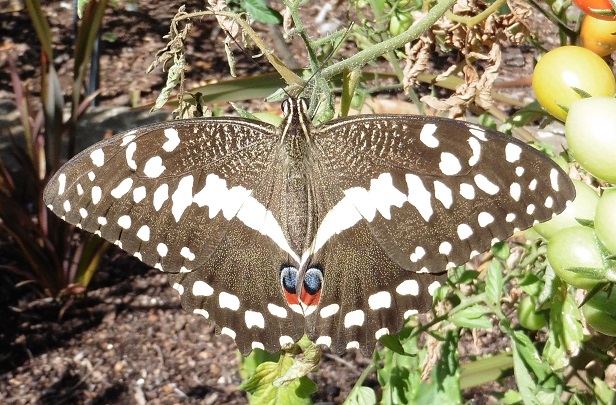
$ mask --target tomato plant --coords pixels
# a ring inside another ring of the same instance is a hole
[[[605,247],[610,253],[616,253],[616,189],[608,189],[610,190],[605,190],[598,203],[595,218],[595,232],[598,238]]]
[[[582,167],[596,177],[611,183],[616,183],[616,99],[609,97],[593,97],[579,100],[572,103],[566,123],[566,137],[573,155]]]
[[[593,278],[568,270],[574,268],[598,269],[598,273],[603,270],[604,265],[602,254],[596,243],[594,229],[580,225],[567,228],[560,231],[553,236],[548,242],[547,253],[548,260],[557,275],[564,281],[577,288],[590,289],[596,285],[601,280],[597,278]]]
[[[599,332],[611,336],[616,336],[616,291],[612,290],[611,293],[602,290],[598,292],[585,303],[582,307],[582,312],[589,325]]]
[[[389,24],[389,31],[392,36],[396,36],[408,30],[413,23],[413,18],[410,13],[400,12],[395,12],[391,17]]]
[[[567,116],[567,110],[573,102],[582,98],[574,89],[579,89],[593,96],[613,96],[616,91],[616,82],[611,69],[603,59],[596,54],[586,48],[574,46],[562,46],[547,53],[538,61],[533,74],[532,83],[537,99],[544,109],[557,118],[564,121]]]
[[[608,20],[616,20],[616,14],[612,2],[609,0],[573,0],[573,3],[585,13],[599,19]]]
[[[585,15],[582,21],[580,32],[581,45],[586,48],[603,57],[609,55],[616,50],[616,21],[609,21],[596,18],[590,15]]]
[[[595,212],[599,197],[596,191],[586,184],[578,180],[573,179],[573,183],[576,191],[576,198],[563,212],[546,222],[540,223],[532,227],[542,236],[549,239],[559,231],[566,228],[579,225],[575,218],[591,220],[595,218]]]
[[[531,296],[527,296],[520,301],[517,311],[517,316],[521,326],[529,330],[536,330],[540,329],[548,324],[547,318],[543,312],[537,310],[537,303],[535,298]]]

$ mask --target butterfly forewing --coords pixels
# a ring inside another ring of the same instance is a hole
[[[379,115],[340,119],[316,128],[309,123],[302,102],[290,98],[285,104],[287,115],[281,128],[244,119],[214,118],[166,123],[136,129],[97,144],[72,159],[51,179],[45,191],[45,203],[59,216],[121,246],[148,264],[168,272],[174,288],[182,295],[182,307],[216,322],[219,331],[233,337],[244,354],[257,347],[273,351],[306,335],[337,352],[358,347],[369,353],[380,335],[398,332],[407,316],[429,309],[434,292],[444,281],[448,267],[465,263],[472,255],[488,249],[493,238],[501,239],[563,210],[575,192],[566,175],[550,160],[523,143],[490,130],[451,120],[411,116]]]

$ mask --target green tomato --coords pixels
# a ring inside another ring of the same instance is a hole
[[[588,49],[575,46],[562,46],[547,53],[538,61],[533,74],[532,83],[537,99],[544,109],[557,118],[564,121],[568,114],[561,106],[569,108],[573,102],[581,98],[572,88],[577,88],[593,96],[613,96],[616,91],[616,82],[611,69],[603,59]]]
[[[609,189],[604,191],[597,205],[594,224],[596,236],[610,253],[616,253],[616,189]]]
[[[537,311],[536,302],[535,298],[531,296],[526,296],[519,303],[517,311],[517,315],[520,325],[526,329],[531,330],[536,330],[540,329],[548,324],[548,320],[543,311]]]
[[[549,239],[559,231],[569,227],[580,225],[576,220],[576,218],[591,220],[595,218],[595,212],[599,197],[596,191],[583,182],[574,179],[573,182],[576,192],[576,196],[573,202],[560,214],[545,222],[534,225],[533,228],[542,236]]]
[[[589,325],[599,332],[609,336],[616,336],[616,290],[613,290],[610,295],[605,291],[600,291],[591,298],[582,307],[582,312]]]
[[[601,280],[593,278],[567,270],[571,268],[590,268],[603,269],[604,265],[602,255],[596,243],[594,232],[592,228],[586,227],[580,225],[566,228],[558,232],[549,240],[547,248],[547,257],[550,264],[556,273],[562,280],[575,287],[590,290]]]
[[[583,168],[596,177],[611,183],[616,183],[616,99],[609,97],[592,97],[572,102],[566,122],[565,131],[568,144],[575,158]]]

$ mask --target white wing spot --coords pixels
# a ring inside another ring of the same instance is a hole
[[[79,182],[76,186],[78,195],[83,195],[84,191],[82,186]]]
[[[80,215],[82,218],[86,218],[88,215],[87,210],[83,208],[80,208],[79,211]]]
[[[180,255],[185,258],[191,261],[195,260],[196,257],[194,253],[187,247],[182,247],[182,248],[180,251]]]
[[[145,175],[151,178],[157,178],[163,173],[166,168],[162,163],[162,158],[159,156],[154,156],[147,161],[144,167],[143,171]]]
[[[168,140],[163,144],[162,148],[167,152],[172,152],[179,145],[180,141],[178,134],[178,131],[174,128],[166,128],[164,131],[164,135],[166,136]]]
[[[135,188],[133,191],[133,199],[135,203],[138,203],[142,201],[146,196],[146,188],[143,186],[142,186]]]
[[[472,152],[472,154],[468,162],[470,166],[473,166],[478,163],[479,160],[481,155],[481,145],[479,141],[475,138],[473,137],[469,137],[468,142],[471,148]]]
[[[559,190],[558,180],[559,178],[559,172],[554,168],[552,168],[550,172],[550,176],[551,186],[554,191],[558,192]]]
[[[141,226],[136,235],[137,237],[143,241],[149,241],[150,237],[150,229],[148,225],[144,225],[142,226]]]
[[[251,344],[251,348],[254,349],[258,349],[265,350],[263,343],[254,341]]]
[[[506,216],[506,222],[508,222],[510,223],[514,221],[516,217],[517,216],[513,213],[508,213]]]
[[[536,179],[533,179],[529,184],[528,188],[533,191],[536,190],[537,185],[538,183]]]
[[[94,181],[94,180],[96,177],[95,173],[91,171],[88,173],[88,177],[90,181]]]
[[[322,308],[321,307],[320,314],[321,318],[326,318],[334,315],[338,313],[340,307],[339,305],[334,303],[329,305]]]
[[[480,174],[474,176],[474,180],[476,185],[482,190],[488,194],[492,195],[496,195],[499,191],[500,190],[498,186],[487,179],[484,175]]]
[[[106,218],[104,217],[98,217],[97,220],[98,224],[102,225],[100,226],[105,226],[108,222]]]
[[[390,333],[389,329],[385,327],[380,329],[375,332],[375,338],[378,339],[383,336],[385,335],[389,335]]]
[[[125,146],[134,140],[136,137],[134,134],[138,131],[136,130],[131,130],[131,131],[126,133],[123,138],[121,144],[121,146]]]
[[[295,343],[293,339],[289,336],[285,335],[286,336],[281,336],[279,339],[279,343],[282,349],[283,348],[284,348],[294,344]]]
[[[101,149],[97,149],[90,153],[90,157],[92,161],[92,162],[95,166],[100,167],[104,165],[104,161],[105,157],[104,151]]]
[[[515,172],[518,177],[520,177],[524,174],[525,170],[525,168],[521,166],[517,166],[519,167],[516,167]]]
[[[123,215],[118,218],[117,223],[121,228],[125,229],[129,229],[131,226],[132,221],[129,215]]]
[[[137,165],[136,162],[133,157],[137,147],[136,143],[132,142],[133,143],[130,143],[126,149],[126,160],[127,164],[130,169],[135,170],[137,169]]]
[[[140,252],[136,252],[132,255],[136,258],[140,260],[142,260],[142,254]]]
[[[442,152],[441,155],[441,159],[439,163],[439,167],[442,173],[449,176],[457,174],[461,171],[462,168],[458,159],[456,156],[448,152]]]
[[[207,310],[203,309],[194,309],[193,312],[194,314],[198,314],[203,316],[207,319],[209,319],[209,314]]]
[[[428,293],[432,296],[434,296],[435,291],[441,286],[440,282],[436,281],[435,281],[428,286]]]
[[[513,199],[517,202],[521,201],[520,200],[521,194],[521,185],[516,182],[515,182],[511,184],[510,189],[510,194]]]
[[[427,267],[423,267],[416,273],[429,273],[429,271]]]
[[[66,175],[63,173],[61,173],[58,177],[58,184],[59,182],[58,189],[58,195],[62,195],[64,193],[66,184]]]
[[[184,286],[178,283],[174,283],[172,286],[172,288],[176,290],[179,294],[180,296],[183,295],[184,291]]]
[[[186,209],[192,204],[193,200],[193,193],[192,195],[194,178],[191,174],[182,178],[179,183],[177,190],[173,194],[171,198],[173,203],[172,206],[172,210],[171,210],[176,222],[179,222]]]
[[[533,215],[534,213],[536,208],[534,204],[529,204],[527,207],[526,211],[528,215]]]
[[[465,240],[469,238],[473,233],[473,232],[472,228],[467,224],[463,223],[457,226],[457,232],[460,239],[461,240]]]
[[[511,163],[517,162],[520,158],[520,157],[522,150],[518,145],[512,143],[508,143],[505,148],[505,156],[507,161]]]
[[[480,212],[478,216],[478,222],[481,227],[485,227],[490,224],[494,222],[494,218],[490,213],[486,212]]]
[[[166,256],[168,252],[168,248],[166,244],[162,243],[159,243],[157,246],[157,252],[161,257],[165,257]]]
[[[219,304],[220,308],[227,308],[235,311],[239,309],[240,305],[240,301],[238,297],[237,296],[223,291],[219,295]]]
[[[469,260],[471,260],[475,257],[480,254],[478,251],[474,250],[472,250],[469,256]]]
[[[248,329],[252,328],[253,326],[262,329],[265,327],[265,321],[262,313],[257,311],[247,310],[245,312],[245,323]]]
[[[485,130],[482,128],[472,124],[468,124],[469,131],[470,133],[479,139],[483,141],[487,141],[486,135],[485,134]]]
[[[438,127],[434,124],[429,123],[424,125],[421,130],[420,135],[420,141],[430,148],[435,148],[439,146],[439,140],[433,135]]]
[[[359,342],[357,341],[350,341],[352,342],[348,342],[346,348],[347,350],[352,349],[359,349],[360,347]]]
[[[392,298],[390,293],[386,291],[381,291],[376,293],[369,296],[368,301],[369,307],[373,310],[377,310],[383,308],[391,308],[391,300]]]
[[[344,318],[344,324],[345,328],[349,328],[353,326],[361,326],[364,324],[365,318],[365,314],[363,310],[359,309],[358,310],[352,311],[347,313]]]
[[[404,319],[406,319],[410,318],[410,317],[418,314],[418,310],[413,309],[405,311],[404,316],[403,314]]]
[[[545,201],[544,206],[547,208],[552,208],[553,206],[554,201],[552,197],[550,196],[548,196]]]
[[[417,281],[409,279],[410,280],[406,280],[399,284],[396,288],[396,292],[400,295],[409,295],[418,296],[419,294],[419,285]]]
[[[156,211],[159,211],[162,206],[167,199],[169,198],[168,189],[169,189],[168,184],[165,183],[161,185],[155,190],[153,197],[153,204]]]
[[[414,249],[416,250],[410,255],[410,260],[414,263],[418,262],[419,260],[423,258],[426,252],[424,248],[420,246],[418,246]]]
[[[227,327],[223,327],[221,330],[221,334],[223,334],[229,336],[233,339],[235,340],[236,336],[236,332],[233,330]]]
[[[433,208],[431,204],[431,194],[425,187],[420,177],[413,174],[406,174],[407,185],[409,190],[408,201],[415,207],[426,222],[429,220],[433,213]]]
[[[267,307],[269,312],[273,315],[279,318],[287,318],[288,314],[287,310],[284,308],[280,306],[270,303],[268,303]]]
[[[117,187],[113,189],[110,193],[114,198],[118,199],[125,195],[125,194],[129,192],[133,184],[133,179],[129,177],[130,178],[125,178]]]
[[[330,336],[319,336],[316,341],[315,344],[319,345],[323,345],[328,347],[332,346],[331,345],[332,340]]]
[[[439,253],[445,255],[447,255],[451,253],[452,247],[451,243],[450,243],[446,241],[444,242],[442,242],[439,246]]]
[[[206,282],[202,281],[198,281],[194,282],[192,289],[192,294],[195,296],[209,296],[213,295],[214,291],[212,287],[208,284]]]
[[[435,194],[435,198],[441,202],[445,208],[449,209],[452,205],[453,201],[453,197],[452,190],[447,186],[443,183],[437,180],[434,183]]]
[[[460,186],[460,195],[466,199],[469,200],[473,200],[475,197],[475,188],[471,184],[465,183],[461,183]]]
[[[69,212],[71,210],[71,206],[70,201],[66,200],[65,200],[63,204],[63,209],[64,207],[65,212]]]

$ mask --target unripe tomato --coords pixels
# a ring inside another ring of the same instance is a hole
[[[599,19],[608,20],[616,20],[616,14],[613,7],[609,0],[573,0],[573,3],[585,13],[585,14],[590,15]]]
[[[559,231],[566,228],[580,225],[575,218],[591,220],[595,218],[596,207],[599,200],[597,192],[586,184],[578,180],[572,179],[576,192],[576,196],[573,202],[561,213],[548,221],[534,225],[533,228],[542,236],[549,239]]]
[[[616,99],[609,97],[592,97],[573,102],[566,121],[565,132],[568,144],[575,158],[583,168],[596,177],[611,183],[616,183]]]
[[[537,311],[535,298],[531,296],[527,296],[520,301],[517,311],[517,315],[520,325],[526,329],[531,330],[536,330],[540,329],[548,324],[548,320],[545,314],[542,312]]]
[[[399,12],[395,12],[391,17],[389,25],[389,30],[391,35],[395,36],[399,35],[409,29],[413,23],[413,18],[409,13]]]
[[[585,226],[575,226],[561,230],[557,233],[549,240],[547,248],[547,257],[550,264],[558,276],[567,283],[575,287],[589,290],[601,281],[569,270],[571,268],[590,268],[603,269],[604,264],[602,255],[596,243],[593,229]]]
[[[610,190],[605,190],[598,202],[596,212],[594,224],[595,228],[595,233],[601,242],[610,253],[616,253],[616,189],[608,189]]]
[[[581,45],[586,48],[603,57],[609,55],[616,50],[616,21],[601,20],[590,15],[585,15],[582,21],[580,32]]]
[[[569,108],[573,102],[581,98],[572,88],[577,88],[593,96],[613,96],[616,91],[616,82],[611,69],[602,58],[586,48],[574,46],[562,46],[547,53],[538,61],[533,74],[532,83],[537,99],[544,109],[557,118],[564,121],[568,113],[559,106]]]
[[[616,291],[612,291],[611,296],[605,291],[600,291],[589,299],[582,307],[582,312],[589,325],[599,332],[609,336],[616,336]]]

